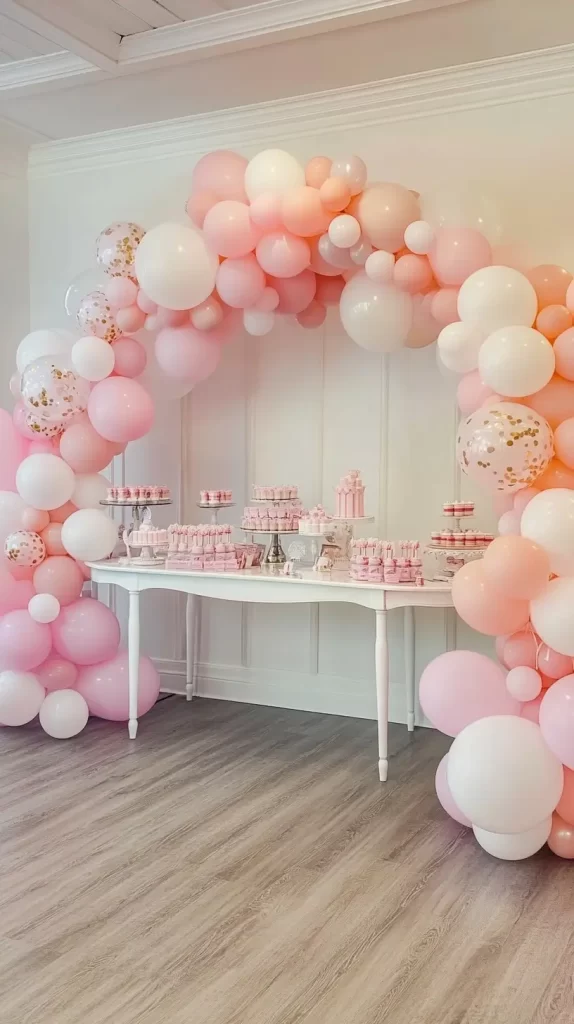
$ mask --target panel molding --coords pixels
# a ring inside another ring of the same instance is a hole
[[[217,111],[33,146],[30,154],[29,171],[31,177],[37,178],[181,156],[198,156],[215,148],[257,147],[279,140],[283,143],[318,136],[318,124],[322,134],[363,128],[570,93],[574,91],[574,43],[563,46],[400,77],[383,81]]]

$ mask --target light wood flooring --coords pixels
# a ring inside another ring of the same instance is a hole
[[[377,779],[376,723],[206,700],[188,703],[172,696],[141,721],[137,742],[129,743],[124,727],[91,720],[83,736],[69,742],[50,741],[36,726],[0,732],[0,1021],[4,1024],[533,1024],[573,1024],[574,866],[543,853],[519,865],[497,862],[481,851],[466,831],[445,818],[433,793],[434,768],[448,744],[446,738],[422,729],[410,738],[403,726],[391,728],[390,782],[382,786]]]

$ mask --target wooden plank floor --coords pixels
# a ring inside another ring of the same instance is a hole
[[[0,731],[0,1019],[3,1024],[536,1024],[573,1024],[574,868],[546,853],[519,864],[498,863],[480,850],[466,831],[444,817],[434,797],[433,776],[447,739],[428,730],[409,737],[404,727],[392,727],[390,781],[382,786],[376,777],[376,723],[214,701],[167,698],[142,720],[137,743],[129,743],[124,728],[92,720],[82,737],[65,744],[49,740],[37,727]]]

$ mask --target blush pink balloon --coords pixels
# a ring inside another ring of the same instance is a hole
[[[185,209],[187,214],[195,225],[201,230],[203,227],[207,214],[219,200],[217,194],[213,191],[209,189],[203,189],[191,194],[187,201]],[[148,310],[145,312],[153,312],[153,310]]]
[[[539,720],[540,708],[543,697],[543,693],[534,699],[523,703],[521,707],[521,717],[526,718],[536,724],[539,724]]]
[[[323,206],[329,211],[336,213],[346,209],[351,200],[351,190],[349,184],[343,177],[337,176],[329,176],[319,188],[320,199]]]
[[[572,281],[572,274],[563,268],[556,265],[539,265],[527,271],[525,275],[533,286],[537,294],[539,309],[554,304],[564,305],[566,300],[566,294],[569,286]]]
[[[220,266],[217,272],[216,279],[217,291],[221,299],[232,308],[247,309],[252,308],[258,300],[266,286],[265,275],[253,253],[238,259],[226,259]]]
[[[536,319],[535,324],[536,329],[544,335],[548,340],[553,341],[561,334],[572,327],[572,315],[568,309],[564,306],[554,304],[546,307],[539,313]]]
[[[472,823],[460,810],[453,799],[448,783],[447,776],[447,770],[448,752],[441,760],[437,768],[435,779],[435,788],[438,799],[443,809],[453,819],[464,826],[471,827]]]
[[[314,329],[322,325],[326,318],[326,308],[321,303],[314,299],[306,308],[295,316],[299,325],[307,329]]]
[[[155,343],[155,352],[157,363],[167,376],[188,379],[190,386],[208,377],[217,367],[221,358],[221,346],[213,342],[208,335],[195,330],[192,325],[183,327],[167,328],[158,333]]]
[[[113,344],[113,348],[115,359],[113,375],[132,378],[138,377],[145,369],[147,361],[147,354],[143,345],[134,338],[126,337],[120,339]]]
[[[458,288],[452,287],[442,287],[433,298],[431,304],[431,314],[440,326],[444,327],[459,320],[457,303],[458,299]]]
[[[537,665],[537,655],[538,643],[535,635],[530,631],[521,630],[508,636],[503,647],[501,660],[508,670],[521,666],[526,666],[535,669]]]
[[[267,231],[275,231],[280,229],[283,225],[282,216],[282,195],[278,192],[265,192],[252,201],[250,207],[250,214],[252,222],[260,229]]]
[[[111,721],[126,721],[129,717],[129,676],[128,653],[124,649],[108,660],[81,669],[76,688],[84,697],[87,702],[91,715]],[[139,718],[151,709],[159,696],[160,680],[158,672],[150,659],[142,655],[139,662],[138,697],[137,713]]]
[[[17,610],[27,609],[29,602],[36,592],[32,582],[27,579],[17,580],[9,570],[2,565],[0,567],[0,616],[12,611]]]
[[[188,321],[189,315],[189,310],[172,310],[159,306],[154,316],[156,329],[161,329],[165,327],[175,327],[184,325]]]
[[[48,512],[42,510],[38,510],[31,507],[27,507],[22,511],[21,522],[21,529],[39,533],[50,523],[50,517]]]
[[[306,184],[318,190],[325,181],[326,181],[330,174],[332,162],[331,158],[323,156],[315,156],[307,162],[305,169]]]
[[[554,350],[556,369],[557,374],[569,381],[574,381],[574,327],[570,327],[558,335],[553,346]]]
[[[66,550],[61,542],[62,525],[58,523],[49,523],[41,533],[40,535],[46,547],[46,552],[48,556],[59,555],[66,555]]]
[[[535,487],[526,487],[514,494],[514,510],[518,516],[521,516],[523,511],[532,499],[539,493],[539,489]]]
[[[481,561],[472,561],[457,571],[452,581],[452,598],[454,606],[460,617],[472,628],[487,635],[496,636],[502,632],[511,633],[521,629],[529,620],[529,601],[516,598],[510,598],[500,592],[487,577]]]
[[[43,662],[49,654],[52,646],[51,630],[49,625],[35,622],[27,610],[15,610],[7,613],[0,621],[0,664],[3,669],[30,671]]]
[[[492,254],[490,245],[485,237],[476,229],[461,227],[442,227],[437,230],[434,242],[429,252],[429,260],[436,279],[444,286],[459,286],[473,273],[491,264]]]
[[[399,288],[412,294],[422,291],[432,283],[433,277],[432,271],[426,256],[409,254],[399,257],[395,263],[393,272],[395,285]]]
[[[103,290],[106,298],[110,304],[114,309],[118,309],[131,306],[136,302],[138,294],[138,287],[131,279],[124,277],[112,277],[106,283]]]
[[[248,163],[246,158],[235,152],[226,150],[217,150],[207,154],[199,160],[194,169],[192,177],[192,192],[204,190],[215,192],[218,200],[228,199],[243,202],[247,199],[244,186],[245,173]]]
[[[42,564],[35,570],[33,580],[36,593],[46,593],[56,597],[62,607],[69,605],[78,599],[81,593],[84,581],[83,573],[73,558],[65,554],[53,554],[46,558]],[[56,527],[60,524],[52,524],[52,527]]]
[[[78,675],[78,669],[73,663],[56,655],[50,655],[44,662],[35,669],[35,674],[41,684],[47,692],[52,692],[56,690],[74,688]]]
[[[287,231],[278,231],[264,235],[257,244],[256,252],[257,260],[263,271],[275,277],[287,278],[296,276],[310,265],[310,248],[307,241],[294,235]],[[218,292],[222,294],[220,289],[218,283]]]
[[[136,305],[134,304],[124,308],[118,309],[115,316],[116,322],[120,333],[127,334],[135,333],[139,330],[143,328],[146,321],[146,314]]]
[[[154,421],[154,406],[153,399],[141,384],[135,380],[123,377],[109,377],[97,383],[91,392],[88,403],[88,414],[93,427],[101,436],[110,441],[125,442],[136,440],[150,431]]]
[[[67,428],[60,440],[60,455],[76,473],[96,473],[101,471],[109,464],[114,456],[113,445],[101,436],[88,421],[87,423],[75,424]],[[115,344],[125,344],[123,341]],[[126,338],[126,342],[132,340]]]
[[[512,510],[502,513],[497,525],[499,536],[520,536],[520,514]]]
[[[316,285],[316,276],[311,270],[305,270],[297,276],[285,279],[271,277],[269,283],[276,291],[279,297],[279,303],[277,307],[277,312],[285,314],[297,314],[306,309],[315,297]]]
[[[316,274],[316,291],[315,296],[317,300],[325,306],[338,306],[342,292],[345,286],[345,283],[341,276],[332,277],[328,277]]]
[[[574,675],[570,674],[553,683],[545,692],[541,705],[539,721],[542,734],[546,743],[550,749],[567,768],[574,769]]]
[[[455,736],[471,723],[481,718],[492,715],[518,715],[520,710],[518,702],[509,695],[505,685],[505,674],[499,665],[484,655],[470,651],[451,651],[440,655],[426,666],[420,678],[420,702],[424,713],[434,727],[451,736]]]
[[[319,191],[313,187],[306,185],[289,190],[283,195],[282,208],[282,221],[289,232],[305,237],[310,237],[326,231],[332,216],[324,207],[321,201]]]
[[[118,649],[120,637],[119,623],[113,612],[100,602],[90,598],[80,598],[61,610],[60,614],[52,625],[54,648],[58,654],[80,666],[94,665],[114,657]]]
[[[522,702],[528,702],[535,699],[540,695],[542,687],[542,681],[540,673],[532,668],[527,666],[519,666],[509,671],[506,678],[506,686],[509,693],[516,700]]]
[[[521,398],[520,402],[539,413],[548,423],[553,430],[566,419],[574,417],[574,383],[555,374],[547,385],[531,396]]]
[[[481,380],[478,369],[464,375],[460,380],[457,387],[457,402],[460,410],[463,416],[469,416],[474,412],[488,399],[494,394],[493,390],[484,384]]]
[[[59,443],[59,437],[55,437],[55,438],[30,442],[28,453],[29,455],[36,454],[57,454]]]
[[[58,523],[64,523],[70,515],[77,511],[77,507],[70,501],[57,508],[50,511],[50,521]]]
[[[143,312],[147,314],[155,314],[158,308],[157,304],[141,289],[140,289],[137,296],[136,303]]]
[[[203,331],[210,331],[224,321],[224,311],[222,305],[215,296],[212,295],[202,303],[190,310],[190,320],[193,327],[198,330]]]
[[[251,220],[249,206],[245,203],[229,200],[225,200],[218,203],[210,209],[205,218],[203,226],[203,233],[206,243],[211,250],[221,256],[232,258],[242,257],[253,251],[260,235],[260,231]]]
[[[271,287],[266,287],[264,291],[253,309],[254,311],[261,312],[272,312],[276,310],[279,303],[279,296],[276,290]]]
[[[559,679],[567,675],[572,673],[572,659],[554,650],[545,644],[542,644],[538,651],[537,660],[539,671],[551,679]]]

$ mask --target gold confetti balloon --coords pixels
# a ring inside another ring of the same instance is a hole
[[[46,421],[35,413],[30,411],[26,415],[25,422],[29,429],[39,438],[48,439],[52,439],[60,436],[64,428],[64,424],[59,421],[52,422]]]
[[[45,437],[54,436],[77,414],[86,411],[90,392],[90,383],[76,374],[72,368],[68,357],[64,354],[42,357],[30,364],[22,374],[21,383],[21,391],[22,399],[28,411],[47,428],[51,424],[56,424],[59,428],[54,434],[44,433]]]
[[[34,532],[21,530],[13,532],[7,536],[4,547],[4,552],[8,560],[12,563],[20,566],[31,567],[39,565],[46,558],[46,549],[44,541],[40,535]]]
[[[138,247],[145,234],[145,230],[137,224],[129,222],[115,222],[103,230],[98,237],[96,243],[96,255],[98,263],[107,275],[114,277],[124,277],[131,278],[137,284],[137,278],[135,272],[135,255]]]
[[[112,308],[103,291],[96,290],[88,294],[81,300],[77,314],[77,321],[80,328],[85,334],[94,336],[111,343],[119,338],[122,332],[118,326]]]
[[[500,402],[482,407],[460,422],[457,443],[457,457],[463,472],[491,493],[512,493],[533,484],[545,469],[553,456],[553,437],[551,428],[546,420],[534,411],[518,403]]]

